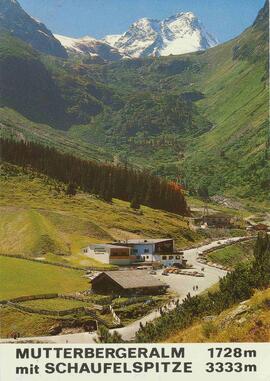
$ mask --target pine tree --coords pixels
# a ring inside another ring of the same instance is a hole
[[[139,198],[135,195],[132,200],[131,199],[130,206],[131,208],[136,210],[140,209],[140,203]]]
[[[254,250],[254,254],[255,260],[253,264],[254,283],[255,287],[266,287],[270,285],[270,239],[268,234],[264,233],[259,233],[257,239]]]
[[[77,192],[76,185],[74,183],[70,183],[67,185],[66,194],[70,196],[75,196]]]

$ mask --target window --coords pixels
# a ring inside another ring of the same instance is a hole
[[[173,256],[169,256],[169,258],[171,261],[174,257]]]
[[[182,258],[179,256],[174,257],[178,260],[180,260]]]
[[[168,258],[166,256],[162,256],[162,260],[166,260]]]
[[[149,259],[149,256],[146,256],[146,259]]]
[[[145,248],[144,251],[144,253],[149,253],[149,249]]]
[[[118,257],[116,256],[121,257],[129,256],[129,252],[127,251],[123,251],[124,250],[120,251],[111,251],[110,254],[111,257]]]

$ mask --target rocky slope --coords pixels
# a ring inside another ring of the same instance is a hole
[[[121,59],[126,57],[126,55],[120,52],[115,48],[111,46],[107,43],[88,36],[83,37],[78,39],[60,35],[54,34],[55,38],[57,38],[70,54],[82,55],[86,55],[93,59],[100,58],[101,61],[118,61]]]
[[[67,57],[66,50],[47,28],[44,24],[36,20],[27,14],[16,0],[0,0],[0,32],[7,32],[29,44],[35,49],[43,53],[63,58]]]

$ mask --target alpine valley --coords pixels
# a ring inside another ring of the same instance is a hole
[[[2,136],[27,141],[34,141],[83,158],[122,164],[151,171],[155,175],[179,182],[194,196],[199,189],[206,188],[211,197],[218,195],[246,200],[252,199],[267,204],[270,184],[269,172],[268,85],[268,21],[269,7],[267,1],[252,25],[236,38],[223,44],[217,45],[217,40],[209,34],[193,13],[179,13],[162,21],[143,18],[134,23],[125,34],[108,36],[101,40],[90,37],[79,39],[52,34],[41,22],[35,20],[24,11],[16,0],[0,0],[0,72],[1,100],[0,119]]]

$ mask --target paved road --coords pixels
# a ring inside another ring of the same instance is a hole
[[[198,252],[203,252],[211,248],[215,248],[223,244],[230,244],[240,240],[244,237],[235,237],[223,240],[215,241],[207,245],[202,246],[196,249],[185,250],[184,255],[190,264],[192,264],[194,269],[201,270],[202,266],[205,268],[204,273],[205,273],[205,277],[200,278],[175,274],[171,274],[168,276],[161,275],[161,270],[157,273],[156,277],[169,285],[171,289],[179,295],[179,301],[183,300],[188,293],[195,295],[196,293],[200,293],[214,284],[218,282],[219,278],[224,276],[227,273],[223,270],[198,263],[197,260]],[[17,339],[16,342],[25,341],[37,341],[51,343],[94,343],[97,336],[95,332],[91,333],[87,333],[80,333],[52,336],[25,338]],[[111,330],[119,332],[122,336],[124,340],[131,340],[139,329],[141,323],[145,325],[145,323],[151,321],[160,316],[159,311],[155,311],[125,327]],[[198,285],[198,290],[194,292],[193,287],[193,286]],[[3,340],[2,338],[1,342],[8,341],[14,341],[12,340]]]

